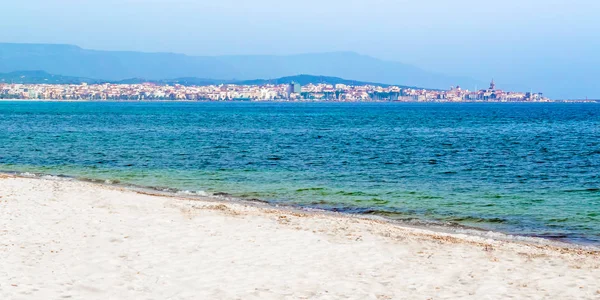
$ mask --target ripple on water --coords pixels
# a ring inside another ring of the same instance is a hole
[[[111,183],[151,186],[155,189],[183,193],[220,192],[255,199],[342,211],[383,215],[390,218],[410,218],[453,222],[518,234],[531,233],[555,238],[600,241],[598,215],[600,180],[597,170],[600,165],[597,130],[600,126],[600,110],[597,105],[559,104],[397,104],[391,103],[367,104],[179,103],[19,103],[1,102],[0,107],[0,170],[23,172],[23,176],[57,175],[61,174]]]

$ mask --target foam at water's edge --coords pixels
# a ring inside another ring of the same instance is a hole
[[[183,198],[188,199],[211,199],[216,201],[239,202],[251,205],[258,205],[262,206],[267,205],[278,209],[299,211],[311,213],[341,215],[343,216],[382,221],[389,223],[411,228],[420,229],[441,233],[458,234],[483,238],[498,241],[517,242],[541,246],[549,246],[561,248],[589,251],[600,251],[600,246],[555,240],[546,238],[509,234],[496,231],[484,230],[479,228],[431,220],[396,220],[377,215],[369,215],[326,210],[317,208],[274,203],[258,199],[248,199],[238,198],[224,192],[210,193],[203,191],[191,191],[162,187],[151,187],[122,183],[116,180],[101,180],[85,178],[79,178],[63,175],[57,175],[25,172],[5,171],[0,171],[0,174],[3,174],[26,178],[35,178],[56,181],[79,181],[108,186],[123,188],[133,191],[140,192],[145,192],[154,195]]]

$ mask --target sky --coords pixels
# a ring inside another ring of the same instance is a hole
[[[254,54],[290,54],[314,52],[349,51],[414,65],[429,71],[458,76],[467,76],[487,82],[493,77],[497,82],[539,89],[551,84],[571,89],[584,89],[575,94],[580,97],[589,94],[600,99],[600,90],[595,87],[600,71],[600,0],[417,0],[304,0],[300,1],[268,0],[23,0],[0,3],[0,42],[68,43],[91,49],[175,52],[193,55]]]

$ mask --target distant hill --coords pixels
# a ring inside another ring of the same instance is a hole
[[[224,84],[253,85],[280,84],[288,84],[294,82],[304,85],[311,84],[318,84],[322,83],[326,84],[367,85],[372,85],[385,87],[389,86],[388,84],[365,82],[327,76],[302,75],[290,76],[272,79],[260,79],[239,81],[231,80],[205,79],[191,77],[183,78],[156,80],[150,80],[139,78],[134,78],[114,81],[79,77],[56,75],[50,74],[44,71],[19,71],[21,72],[0,73],[0,82],[4,83],[37,84],[79,84],[83,83],[94,84],[103,83],[126,84],[138,84],[148,82],[163,85],[167,84],[171,85],[178,84],[191,86],[192,85],[200,86]],[[407,88],[419,88],[399,85],[396,86]]]
[[[329,77],[350,78],[366,82],[379,82],[385,84],[402,84],[408,86],[415,86],[446,89],[453,85],[472,86],[485,84],[469,78],[447,76],[426,71],[410,65],[382,60],[352,52],[340,52],[305,54],[281,56],[271,55],[225,56],[193,56],[171,53],[153,53],[122,51],[101,51],[84,49],[71,45],[43,44],[22,44],[0,43],[0,73],[41,70],[53,74],[67,74],[76,78],[91,78],[115,81],[126,80],[130,78],[140,78],[159,81],[170,78],[176,78],[186,85],[195,82],[211,82],[213,78],[228,81],[237,81],[254,80],[258,78],[279,78],[296,74],[316,74]],[[200,78],[212,78],[207,81]]]
[[[84,82],[87,83],[94,83],[99,82],[98,80],[80,77],[64,76],[60,75],[56,75],[50,74],[44,71],[19,71],[15,72],[5,73],[0,73],[0,83],[10,83],[33,84],[79,84]]]
[[[303,75],[289,76],[272,79],[265,79],[247,80],[234,82],[235,84],[248,85],[282,84],[298,83],[302,85],[313,84],[317,84],[322,83],[336,85],[334,84],[357,85],[370,85],[386,87],[392,85],[390,84],[376,83],[345,79],[337,77],[327,76],[320,76],[301,74]],[[395,85],[401,87],[409,88],[408,86]],[[418,88],[416,87],[409,87],[412,88]]]

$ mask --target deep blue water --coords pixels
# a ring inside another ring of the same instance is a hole
[[[401,104],[387,103],[365,104],[283,103],[96,103],[0,102],[0,170],[35,172],[68,175],[82,178],[109,179],[138,185],[167,187],[190,191],[226,192],[238,197],[263,199],[272,202],[358,213],[375,214],[403,220],[433,220],[450,224],[459,224],[517,234],[548,237],[583,243],[600,244],[600,104]]]

